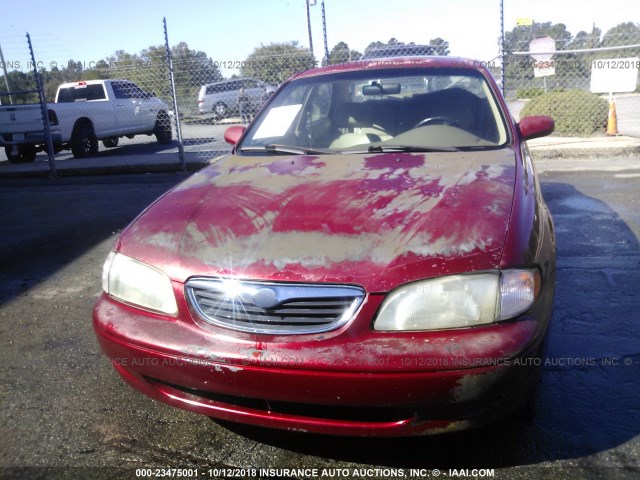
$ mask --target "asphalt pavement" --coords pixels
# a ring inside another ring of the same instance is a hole
[[[113,149],[101,149],[97,157],[76,159],[69,154],[58,154],[55,161],[55,176],[69,176],[138,173],[196,171],[214,161],[221,155],[228,152],[230,148],[222,139],[225,126],[217,125],[217,135],[209,139],[206,148],[201,144],[198,150],[188,149],[184,153],[181,161],[177,142],[168,146],[159,146],[154,142],[125,144]],[[592,137],[567,137],[551,136],[530,140],[528,144],[535,160],[552,159],[581,158],[595,160],[614,157],[618,158],[639,156],[640,152],[640,138],[625,136],[603,136]],[[0,161],[0,178],[21,178],[50,176],[53,172],[46,156],[40,153],[33,163],[14,164],[7,161]]]
[[[637,479],[640,475],[639,324],[640,298],[640,198],[637,194],[640,157],[602,158],[596,160],[555,158],[538,161],[542,191],[554,218],[558,243],[558,278],[548,348],[533,411],[477,430],[435,437],[387,440],[337,438],[247,428],[221,423],[156,402],[125,385],[100,350],[91,327],[91,309],[100,291],[100,268],[120,231],[152,200],[187,177],[188,173],[160,173],[149,175],[101,175],[61,178],[0,179],[0,297],[0,479],[155,478],[161,476],[192,478],[334,478],[409,479],[445,478],[548,479]]]

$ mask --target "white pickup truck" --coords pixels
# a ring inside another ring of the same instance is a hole
[[[172,139],[172,129],[168,106],[153,94],[146,92],[130,81],[112,79],[83,81],[63,84],[58,87],[55,103],[48,104],[48,118],[51,129],[55,152],[70,148],[75,158],[97,155],[100,139],[107,148],[117,146],[120,137],[132,138],[138,134],[155,135],[159,144],[169,144]],[[47,150],[40,105],[0,106],[0,146],[4,146],[9,162],[27,162],[35,160],[36,151]]]

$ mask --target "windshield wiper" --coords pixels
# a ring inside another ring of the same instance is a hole
[[[306,154],[324,154],[335,153],[335,152],[328,150],[310,148],[284,145],[280,144],[270,144],[262,146],[254,146],[240,147],[237,151],[244,152],[260,152],[279,153],[303,155]]]
[[[395,152],[456,152],[461,150],[456,147],[425,147],[411,146],[389,145],[377,145],[375,146],[371,146],[364,152],[356,152],[359,153],[373,153],[380,152],[378,153]]]

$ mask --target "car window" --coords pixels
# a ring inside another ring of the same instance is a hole
[[[240,146],[260,146],[274,143],[300,147],[313,147],[343,152],[371,147],[459,148],[497,148],[505,145],[509,138],[505,120],[506,116],[497,101],[490,82],[478,70],[461,68],[406,68],[365,69],[321,75],[294,80],[284,86],[251,125]]]
[[[102,84],[89,84],[80,83],[80,84],[59,89],[57,101],[59,103],[65,103],[85,101],[93,101],[106,99],[105,91]]]
[[[245,88],[260,88],[261,86],[261,84],[255,80],[249,79],[245,79],[243,83]]]
[[[211,85],[208,85],[206,89],[206,93],[207,95],[211,95],[221,90],[221,88],[222,88],[220,84],[215,84]]]
[[[112,88],[116,99],[140,99],[149,97],[150,96],[136,85],[130,82],[112,82]]]
[[[126,99],[130,98],[129,92],[127,90],[124,84],[120,82],[113,82],[111,85],[116,99]]]
[[[318,85],[314,90],[310,103],[309,114],[309,118],[311,122],[315,122],[327,117],[331,103],[331,84],[329,83]]]
[[[288,90],[287,95],[279,96],[277,102],[274,106],[282,106],[298,104],[302,104],[303,100],[307,95],[309,90],[309,86],[304,83],[300,83],[295,85],[290,84],[287,89]]]
[[[67,88],[63,88],[59,89],[57,97],[57,102],[60,103],[65,103],[74,102],[75,100],[74,92],[73,88],[69,87]]]
[[[150,97],[149,96],[149,94],[136,85],[130,82],[124,82],[124,87],[128,92],[131,98],[141,99]]]

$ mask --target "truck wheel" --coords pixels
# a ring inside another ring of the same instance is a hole
[[[163,145],[170,144],[172,140],[172,131],[171,122],[169,116],[164,112],[159,112],[153,132],[155,135],[158,143]]]
[[[13,152],[13,148],[10,146],[5,147],[5,152],[8,159],[12,163],[24,163],[33,162],[36,156],[36,149],[34,145],[19,145],[16,153]]]
[[[97,155],[99,147],[97,138],[91,125],[86,123],[78,125],[75,127],[71,137],[71,149],[72,153],[75,158],[83,158]]]
[[[226,116],[228,109],[228,108],[224,103],[220,102],[214,105],[213,112],[217,120],[224,119]]]
[[[113,148],[117,147],[119,142],[119,138],[117,137],[110,137],[112,138],[107,138],[102,140],[103,146],[106,148]]]

